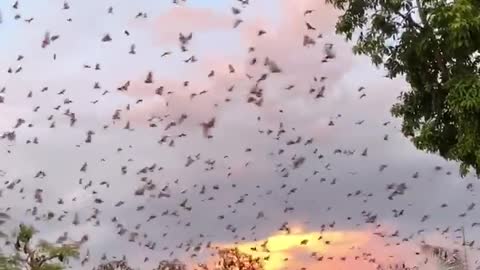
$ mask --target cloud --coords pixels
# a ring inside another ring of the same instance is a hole
[[[42,235],[52,239],[67,230],[77,238],[87,232],[93,240],[85,246],[92,251],[92,264],[98,261],[103,252],[113,255],[128,254],[134,266],[142,266],[144,257],[150,256],[149,264],[162,258],[187,257],[192,253],[184,248],[188,243],[209,242],[230,246],[243,237],[248,244],[243,244],[244,250],[267,239],[289,244],[277,253],[277,263],[287,255],[294,270],[307,265],[356,269],[350,257],[360,250],[346,248],[356,245],[380,259],[397,261],[397,256],[411,257],[421,236],[416,236],[419,229],[430,231],[474,223],[478,213],[477,207],[462,219],[458,217],[476,197],[466,186],[479,187],[473,179],[457,181],[454,164],[416,150],[399,132],[399,121],[391,118],[388,110],[398,93],[406,87],[402,79],[392,81],[382,78],[382,72],[372,67],[367,58],[352,56],[350,45],[334,34],[335,12],[321,1],[280,0],[276,1],[253,1],[240,15],[245,22],[235,29],[231,28],[234,18],[229,9],[222,11],[216,6],[208,8],[177,7],[159,12],[141,1],[124,1],[125,8],[115,7],[115,16],[107,15],[103,4],[82,2],[83,12],[72,7],[70,11],[79,31],[62,34],[56,45],[42,51],[36,42],[25,42],[43,34],[46,26],[25,27],[25,35],[13,35],[11,43],[33,48],[22,63],[24,72],[14,75],[2,75],[7,87],[0,125],[6,132],[20,116],[35,126],[19,128],[17,142],[3,142],[1,164],[6,173],[5,181],[19,178],[23,181],[12,190],[4,187],[0,208],[10,207],[15,222],[25,221],[38,225]],[[266,57],[276,62],[284,72],[270,75],[258,85],[264,89],[265,100],[261,108],[245,102],[258,77],[268,72],[263,64]],[[306,238],[317,239],[320,226],[334,222],[336,226],[323,234],[347,239],[347,246],[325,245],[312,240],[306,247],[289,246]],[[391,234],[398,228],[400,237],[388,239],[373,234],[373,230],[365,224],[365,213],[378,215],[379,230]],[[25,210],[37,205],[41,216],[51,210],[67,216],[62,223],[24,215]],[[128,231],[148,234],[135,244],[117,235],[118,225],[110,221],[115,216]],[[123,35],[125,20],[131,20],[135,9],[149,11],[149,19],[135,20],[143,29],[128,27],[132,36]],[[275,232],[280,223],[295,221],[305,228],[286,239]],[[177,42],[178,32],[195,32],[188,52],[180,53]],[[215,116],[217,120],[211,141],[202,137],[200,124]],[[408,185],[404,195],[388,201],[391,191],[386,188],[389,184],[402,182]],[[326,41],[335,43],[337,58],[324,64],[323,45]],[[142,197],[132,193],[146,181],[152,181],[158,188]],[[314,249],[336,258],[319,264],[309,256]],[[100,28],[92,28],[89,11],[94,6],[98,19],[109,22]],[[165,135],[173,136],[186,133],[186,138],[176,138],[173,146],[157,143]],[[31,201],[36,188],[44,189],[45,200],[42,205]],[[165,131],[165,125],[178,119],[183,112],[189,118],[182,124]],[[100,210],[100,228],[86,220],[96,208]],[[147,119],[155,115],[166,119],[156,128],[148,127]],[[79,122],[71,128],[64,113],[68,109],[76,114]],[[302,41],[305,33],[317,39],[317,46],[304,47]],[[115,40],[109,44],[100,44],[99,39],[103,32],[111,32]],[[317,99],[308,91],[326,86],[325,97]],[[293,169],[292,158],[304,156],[307,160],[299,169]],[[79,212],[83,224],[72,229],[71,221],[75,212]],[[59,9],[49,9],[46,14],[40,9],[36,17],[51,18]],[[138,170],[156,163],[157,169],[146,174],[137,174]],[[155,251],[139,246],[150,240],[159,243]],[[120,92],[115,89],[128,80],[132,81],[128,92]],[[92,144],[84,143],[87,130],[96,131]],[[157,198],[160,189],[167,186],[171,198]],[[101,63],[102,70],[84,69],[83,64]],[[154,84],[144,84],[148,70],[154,73]],[[193,208],[190,212],[178,207],[185,198]],[[137,55],[128,55],[128,48],[133,41],[137,46]],[[123,119],[113,123],[112,114],[119,108]],[[38,136],[41,144],[25,144],[25,139]],[[19,65],[14,57],[5,57],[6,66]],[[199,59],[195,64],[182,62],[193,54]],[[44,179],[32,178],[40,169],[48,174]],[[78,183],[80,178],[94,183],[89,189]],[[190,167],[185,166],[188,156],[199,157]],[[78,172],[85,161],[90,164],[87,173]],[[364,85],[366,97],[361,99],[357,89]],[[306,29],[305,20],[318,29],[312,32]],[[154,90],[164,86],[164,95],[158,97]],[[91,89],[95,81],[99,81],[103,89]],[[168,48],[173,53],[165,58],[160,55]],[[213,160],[216,168],[209,170],[206,162]],[[337,262],[342,253],[349,257],[345,262]],[[316,9],[312,14],[303,16],[304,9]],[[315,82],[314,77],[326,76],[325,82]],[[95,197],[104,199],[103,205],[92,202]],[[406,213],[396,218],[393,213],[402,209]],[[432,216],[427,222],[419,222],[425,214]],[[73,99],[73,104],[62,104],[66,97]],[[289,177],[282,177],[281,169],[289,170]],[[35,93],[31,99],[24,98],[31,89]],[[56,62],[50,59],[53,52],[59,53]],[[158,215],[157,219],[145,223],[150,215]],[[122,129],[129,120],[133,130]],[[121,174],[121,166],[127,166],[129,173]],[[470,234],[478,239],[478,231],[472,228]],[[276,134],[282,127],[285,132],[279,139]],[[122,207],[113,206],[120,200],[126,201]],[[235,67],[235,73],[228,72],[229,63]],[[378,171],[381,164],[389,165],[383,172]],[[65,96],[56,94],[63,88],[67,89]],[[258,36],[259,29],[266,29],[266,35]],[[413,234],[412,240],[395,245]],[[49,86],[49,92],[39,92],[43,86]],[[63,205],[57,205],[59,197],[67,202]],[[415,171],[420,172],[418,179],[411,178]],[[41,109],[34,114],[33,108],[41,104]],[[301,143],[287,144],[300,137]],[[260,210],[266,217],[256,219]],[[439,209],[445,201],[450,207]],[[225,229],[233,224],[235,232]],[[108,180],[110,187],[99,185]],[[360,155],[368,147],[368,156]],[[258,64],[249,64],[255,57]],[[216,76],[207,76],[212,69]],[[76,44],[74,51],[67,45]],[[48,128],[53,121],[56,128]],[[312,137],[312,144],[304,145]],[[433,169],[441,164],[442,170]]]
[[[326,96],[331,100],[341,98],[342,94],[337,86],[352,66],[352,56],[349,45],[337,37],[332,35],[336,13],[332,8],[321,3],[303,0],[293,4],[292,1],[283,0],[278,3],[280,20],[276,21],[269,21],[257,14],[248,14],[250,9],[257,10],[257,3],[246,8],[245,22],[237,29],[232,30],[241,42],[229,40],[229,36],[224,36],[220,41],[222,45],[206,51],[199,56],[199,62],[194,64],[184,64],[180,66],[181,79],[165,77],[157,78],[158,83],[153,86],[143,84],[143,78],[134,80],[131,88],[126,94],[133,97],[144,98],[144,102],[134,106],[129,114],[133,120],[138,121],[156,114],[172,114],[175,118],[184,112],[195,118],[196,125],[215,115],[223,114],[242,105],[252,107],[246,103],[248,92],[260,76],[267,71],[263,63],[267,57],[277,63],[283,71],[281,74],[271,74],[261,87],[265,89],[265,104],[259,111],[265,120],[276,121],[279,110],[286,110],[297,115],[304,113],[304,108],[314,103],[314,95],[306,93],[312,88],[326,87]],[[170,27],[161,27],[155,24],[155,35],[164,36],[166,31],[177,38],[179,32],[186,31],[199,32],[194,39],[202,35],[202,31],[213,31],[225,26],[225,22],[233,18],[219,11],[207,10],[185,6],[172,8],[155,19]],[[321,32],[325,37],[317,39],[318,45],[308,48],[303,46],[303,35],[308,33],[304,24],[306,19],[318,29],[308,34],[315,38]],[[324,55],[323,45],[327,42],[335,42],[339,54],[335,60],[328,63],[322,62]],[[173,91],[171,95],[162,98],[154,97],[154,88],[164,85],[165,91]],[[239,47],[238,53],[225,57],[221,52],[228,47]],[[325,113],[331,111],[331,102],[323,102],[322,109]],[[203,90],[208,90],[207,95],[190,98],[191,93],[198,93]],[[304,8],[315,9],[315,13],[303,16]],[[263,28],[268,29],[266,34],[259,37],[256,32]],[[314,82],[314,76],[319,80],[322,76],[327,78],[324,83]],[[235,73],[230,73],[227,68],[230,63],[235,69]],[[294,89],[288,92],[284,89],[290,85],[295,85]],[[226,91],[231,86],[235,86],[233,94]],[[207,77],[212,69],[216,75],[211,78]],[[248,53],[249,46],[255,48],[254,52]],[[189,87],[182,86],[184,81],[189,81]],[[250,63],[254,57],[258,63],[254,65]],[[324,122],[328,122],[328,116],[324,115]],[[195,54],[195,45],[190,50]],[[254,77],[249,80],[247,74]],[[183,16],[189,17],[182,21]],[[227,97],[231,102],[226,102]]]
[[[155,21],[154,28],[155,26],[155,42],[160,45],[164,45],[166,43],[177,43],[178,39],[179,33],[187,34],[193,32],[228,30],[232,24],[231,18],[223,14],[214,11],[214,10],[203,8],[184,6],[178,6],[171,8],[159,15]]]
[[[240,251],[256,258],[260,258],[264,259],[264,265],[266,270],[294,269],[351,269],[352,266],[356,269],[374,269],[378,265],[385,265],[399,263],[399,258],[408,256],[409,249],[404,246],[400,248],[386,248],[388,241],[372,234],[372,231],[367,230],[349,231],[327,230],[322,232],[302,230],[300,227],[293,227],[290,234],[283,232],[275,233],[263,239],[259,239],[253,242],[244,242],[237,244],[216,244],[217,249],[228,248],[233,248],[237,247]],[[395,254],[395,259],[390,255]]]

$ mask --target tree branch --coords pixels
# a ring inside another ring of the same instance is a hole
[[[24,248],[23,250],[24,252],[30,260],[30,261],[34,259],[35,255],[35,251],[31,249],[29,245],[29,241],[25,243],[24,244]]]
[[[420,19],[423,25],[425,26],[429,25],[428,24],[427,18],[422,5],[421,0],[416,0],[417,7],[419,14]]]
[[[59,258],[59,254],[55,254],[57,255],[51,255],[53,256],[46,257],[40,260],[39,264],[38,264],[40,267],[45,263],[48,261],[52,260],[56,258]]]
[[[441,71],[442,76],[445,80],[449,78],[449,74],[446,63],[445,62],[441,53],[440,47],[437,39],[432,29],[431,29],[427,19],[427,16],[421,2],[421,0],[416,0],[418,12],[419,12],[419,16],[424,27],[428,32],[433,40],[436,48],[434,48],[435,62],[437,63],[438,67]]]
[[[395,10],[395,14],[399,16],[410,23],[412,25],[417,28],[421,30],[422,29],[424,28],[421,25],[414,21],[410,15],[411,14],[406,15],[401,13],[402,12],[396,11]]]

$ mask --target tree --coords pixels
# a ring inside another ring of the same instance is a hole
[[[466,254],[462,254],[459,249],[450,249],[438,246],[429,245],[424,243],[421,247],[421,252],[427,256],[427,257],[432,258],[434,263],[438,266],[438,269],[463,270],[468,270],[467,263],[464,259]]]
[[[218,260],[213,270],[263,270],[263,264],[260,259],[244,253],[235,248],[228,248],[224,249],[220,249],[217,254],[218,256]],[[94,268],[93,270],[134,270],[128,264],[125,258],[122,260],[110,261],[102,264]],[[154,270],[186,270],[187,266],[185,263],[177,259],[172,260],[162,260]],[[198,264],[199,270],[210,270],[211,268],[205,264]]]
[[[177,259],[173,259],[175,260],[162,260],[159,264],[154,270],[186,270],[187,268],[186,264],[185,264]]]
[[[7,214],[3,212],[0,212],[0,225],[3,225],[6,221],[10,219],[10,216]],[[4,233],[4,232],[0,230],[0,238],[4,238],[8,236]]]
[[[0,270],[11,270],[18,269],[19,266],[17,261],[15,257],[11,257],[5,256],[1,253],[1,248],[0,251]],[[3,212],[0,212],[0,225],[3,225],[6,221],[10,219],[9,215]],[[9,236],[0,230],[0,238],[6,238]]]
[[[96,270],[133,270],[133,268],[129,266],[126,260],[117,260],[113,261],[110,261],[102,264],[95,268],[93,269]],[[162,260],[159,264],[154,270],[186,270],[187,268],[186,264],[176,259],[172,260]]]
[[[393,264],[391,265],[384,266],[382,265],[378,265],[376,269],[377,270],[418,270],[418,267],[411,267],[407,266],[404,264]]]
[[[69,244],[55,245],[43,240],[38,241],[38,243],[35,248],[31,247],[32,239],[35,232],[34,228],[21,224],[16,238],[14,254],[9,256],[0,256],[0,269],[11,270],[21,269],[38,270],[60,270],[65,269],[65,265],[70,258],[78,258],[79,254],[79,246],[76,244]]]
[[[238,248],[227,248],[225,249],[220,249],[218,252],[219,260],[217,265],[216,270],[263,270],[264,268],[262,260],[259,258],[254,258],[253,256],[244,253],[238,250]]]
[[[402,133],[413,141],[414,145],[419,149],[440,154],[444,158],[461,162],[460,171],[462,177],[472,169],[480,176],[480,5],[479,0],[325,0],[343,13],[336,24],[336,31],[350,41],[358,34],[353,51],[357,54],[368,55],[376,66],[383,65],[388,73],[388,77],[392,78],[403,74],[412,89],[400,95],[399,102],[393,106],[392,111],[394,116],[403,118]]]
[[[114,260],[116,261],[111,261],[104,263],[93,269],[94,270],[133,270],[133,268],[131,268],[125,260]]]

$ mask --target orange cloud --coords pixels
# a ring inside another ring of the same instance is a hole
[[[251,247],[260,245],[263,243],[257,242],[243,244],[238,247],[241,251],[256,257],[265,257],[270,256],[269,260],[265,262],[265,270],[279,270],[286,266],[288,262],[284,260],[290,257],[292,253],[302,249],[311,253],[314,252],[321,254],[331,254],[340,255],[347,251],[341,249],[345,244],[350,245],[354,243],[357,244],[363,244],[368,240],[367,236],[360,233],[340,232],[331,232],[325,233],[324,238],[336,243],[340,241],[340,246],[335,245],[331,247],[318,239],[322,234],[315,232],[311,233],[303,233],[287,235],[283,234],[274,235],[268,238],[265,247],[269,251],[252,251]]]

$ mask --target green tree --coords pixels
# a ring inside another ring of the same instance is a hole
[[[10,219],[10,217],[7,213],[1,212],[0,213],[0,225],[2,225]],[[8,236],[1,230],[0,231],[0,238],[4,238]]]
[[[3,225],[6,221],[10,219],[10,216],[7,214],[3,212],[0,212],[0,225]],[[0,231],[0,238],[4,238],[8,236],[1,230]]]
[[[436,153],[449,160],[461,162],[460,171],[462,177],[472,169],[480,176],[480,2],[476,0],[325,0],[343,12],[336,25],[337,33],[344,35],[347,40],[355,39],[354,53],[368,55],[376,66],[384,65],[390,79],[403,74],[412,88],[400,95],[399,102],[393,106],[392,111],[394,116],[403,118],[402,131],[404,135],[410,138],[418,149]]]
[[[35,228],[21,224],[19,228],[14,247],[13,255],[5,256],[0,256],[0,270],[15,270],[19,269],[40,270],[60,270],[65,269],[66,264],[70,258],[78,258],[79,254],[79,246],[76,244],[69,244],[55,245],[42,240],[38,241],[34,248],[32,248],[32,239],[35,233]]]
[[[18,269],[18,265],[17,261],[15,257],[4,256],[1,252],[2,251],[0,248],[0,270],[9,270]],[[9,215],[3,212],[0,212],[0,225],[3,225],[6,221],[10,219]],[[7,238],[8,236],[9,235],[5,234],[1,229],[0,232],[0,238]]]

